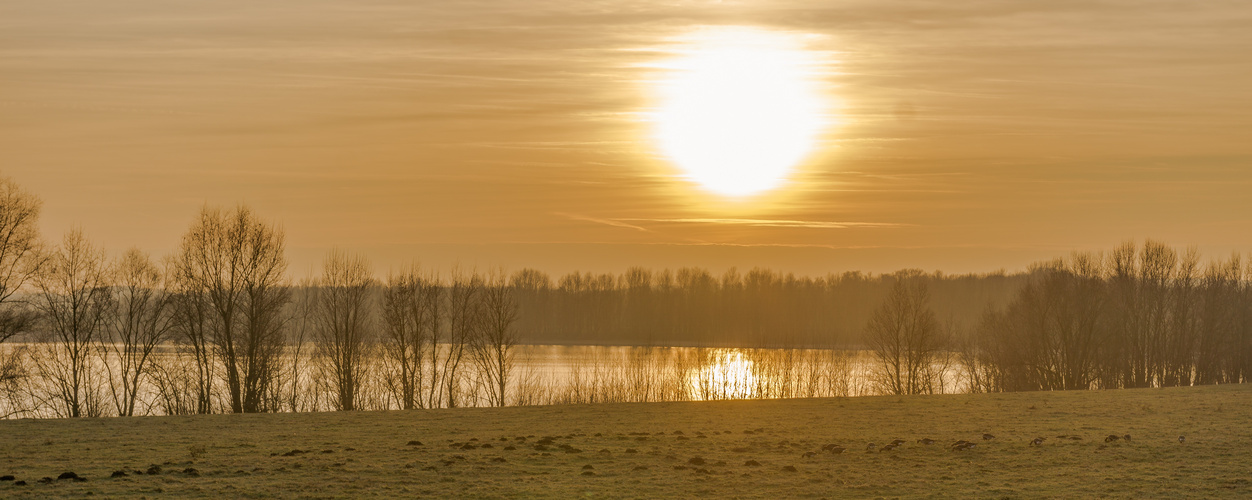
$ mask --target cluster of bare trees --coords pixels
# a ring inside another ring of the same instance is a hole
[[[294,287],[288,282],[283,231],[246,208],[204,208],[184,236],[176,254],[158,263],[136,249],[111,260],[79,230],[69,231],[58,245],[42,245],[37,230],[40,201],[7,179],[0,179],[0,353],[0,379],[6,415],[80,416],[284,411],[394,407],[411,408],[508,403],[519,309],[503,273],[454,272],[448,281],[413,270],[392,275],[385,284],[374,278],[367,259],[337,251],[329,253],[319,276]]]
[[[22,319],[26,343],[6,350],[14,357],[5,366],[7,408],[12,412],[70,417],[150,413],[155,400],[147,395],[154,390],[173,397],[160,409],[172,413],[214,411],[217,387],[225,386],[232,411],[261,411],[275,359],[284,347],[282,312],[287,302],[281,234],[243,208],[231,211],[205,209],[184,239],[180,252],[160,265],[139,250],[131,250],[112,261],[78,229],[68,232],[57,246],[40,247],[36,229],[38,200],[5,182],[5,189],[11,193],[0,212],[9,218],[14,206],[37,208],[10,232],[27,238],[17,249],[28,248],[22,268],[31,286],[14,290],[2,308],[4,317]],[[185,349],[191,362],[177,367],[157,365],[158,352]],[[0,241],[1,252],[14,251],[13,245]]]
[[[382,290],[382,346],[383,382],[392,400],[403,409],[463,406],[468,403],[503,406],[511,401],[507,389],[514,364],[515,348],[520,343],[514,325],[519,313],[512,291],[499,271],[484,275],[474,272],[453,271],[446,283],[431,275],[424,275],[416,269],[410,269],[390,276]]]
[[[1245,268],[1239,256],[1203,264],[1194,249],[1181,252],[1157,242],[1147,241],[1141,247],[1129,242],[1106,254],[1082,254],[1034,266],[1031,278],[1007,306],[988,312],[961,356],[972,390],[1003,391],[1142,387],[1244,382],[1252,372],[1252,286],[1252,267]]]

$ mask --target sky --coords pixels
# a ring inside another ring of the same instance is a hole
[[[620,272],[629,266],[765,267],[802,274],[917,268],[955,273],[1024,269],[1030,262],[1149,237],[1216,257],[1252,251],[1252,3],[1220,1],[685,1],[325,1],[48,0],[0,3],[0,171],[44,200],[41,230],[50,241],[76,226],[115,255],[133,246],[160,256],[173,251],[200,207],[245,204],[285,229],[293,276],[308,275],[332,247],[366,255],[380,274],[415,262],[427,267],[534,267],[550,272]],[[700,189],[659,150],[648,121],[658,106],[655,86],[689,33],[730,27],[784,34],[823,64],[814,73],[829,124],[779,188],[747,199],[729,199]]]

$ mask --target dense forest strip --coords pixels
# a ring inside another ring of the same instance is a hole
[[[862,332],[872,312],[899,280],[920,280],[926,282],[931,292],[930,304],[940,321],[962,330],[976,326],[989,308],[1000,308],[1030,279],[1029,273],[950,275],[909,270],[880,275],[852,272],[821,277],[798,276],[757,268],[744,272],[732,269],[717,276],[703,268],[661,269],[630,268],[621,274],[570,273],[554,279],[539,270],[527,269],[514,273],[511,280],[520,310],[517,328],[520,338],[529,343],[550,344],[653,345],[793,348],[800,347],[855,348],[863,345]]]

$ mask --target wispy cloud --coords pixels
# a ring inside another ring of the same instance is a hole
[[[589,222],[616,227],[625,228],[645,232],[650,232],[647,228],[621,221],[623,219],[604,219],[580,215],[556,212],[555,215],[562,216],[572,220]]]
[[[792,228],[831,229],[860,228],[885,228],[914,226],[911,224],[870,222],[836,221],[819,221],[779,219],[717,218],[600,218],[582,215],[557,212],[553,214],[573,220],[624,228],[645,232],[653,232],[643,225],[650,223],[657,224],[727,225],[734,226]]]
[[[899,227],[910,226],[912,224],[867,222],[833,221],[817,221],[774,219],[713,218],[619,218],[610,220],[621,223],[630,222],[641,222],[693,224],[728,225],[737,225],[755,227],[778,227],[799,228],[838,229],[860,227]]]
[[[642,247],[657,246],[690,247],[725,247],[748,248],[800,248],[842,250],[920,250],[943,249],[992,249],[996,250],[1047,249],[1053,247],[1044,245],[1034,246],[1004,246],[969,244],[935,245],[846,245],[811,243],[723,242],[707,241],[695,239],[683,241],[634,241],[630,242],[591,240],[557,240],[512,240],[478,244],[487,245],[499,243],[518,245],[595,245],[625,247],[638,246]],[[449,242],[447,244],[462,244]]]

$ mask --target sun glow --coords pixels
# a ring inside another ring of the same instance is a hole
[[[799,36],[751,28],[719,28],[702,30],[685,39],[675,58],[662,64],[668,72],[657,84],[659,107],[652,117],[654,138],[662,154],[684,171],[686,177],[708,191],[731,197],[744,197],[779,187],[797,164],[810,154],[825,123],[825,106],[816,80],[821,61],[811,52],[804,49]]]

